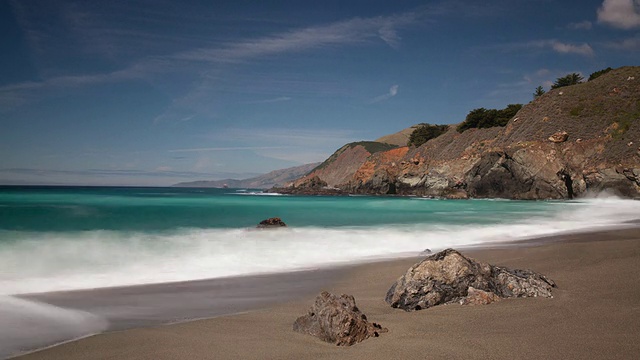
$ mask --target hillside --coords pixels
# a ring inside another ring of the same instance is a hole
[[[315,168],[310,173],[288,185],[295,188],[302,186],[313,178],[317,177],[323,180],[330,187],[335,187],[349,181],[354,173],[362,166],[369,156],[376,153],[387,151],[397,146],[384,143],[365,141],[346,144],[335,152],[326,160]]]
[[[349,164],[348,170],[334,161],[332,166],[315,173],[319,180],[324,181],[346,193],[373,194],[406,194],[457,198],[480,197],[526,199],[570,198],[604,190],[628,197],[640,198],[640,67],[622,67],[586,83],[551,90],[523,107],[504,127],[471,129],[459,134],[453,125],[448,132],[417,147],[406,147],[369,154],[362,162],[365,153],[340,153],[340,164]],[[296,186],[304,185],[298,180]]]
[[[236,188],[268,189],[274,186],[285,184],[307,174],[310,171],[319,165],[321,163],[312,163],[294,167],[272,171],[266,174],[255,177],[242,180],[232,179],[228,179],[212,181],[202,181],[184,182],[173,185],[175,187],[200,187],[221,188],[223,187]]]
[[[375,142],[385,143],[398,146],[407,146],[411,134],[419,125],[414,125],[404,129],[398,132],[392,134],[386,135],[375,140]]]

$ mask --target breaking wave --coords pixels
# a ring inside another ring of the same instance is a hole
[[[640,217],[640,202],[609,198],[569,202],[550,203],[563,207],[545,217],[539,214],[507,224],[495,222],[475,225],[443,223],[349,227],[302,227],[263,231],[248,229],[206,229],[192,228],[151,232],[94,230],[90,231],[52,232],[0,231],[0,264],[0,294],[17,294],[191,280],[263,273],[284,272],[365,261],[374,259],[413,256],[428,248],[434,250],[446,248],[478,245],[490,242],[511,241],[555,234],[623,226]],[[477,214],[490,218],[492,214]]]

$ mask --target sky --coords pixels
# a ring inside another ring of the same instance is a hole
[[[419,123],[446,124],[459,123],[473,108],[501,108],[510,103],[528,103],[537,85],[548,89],[556,78],[574,72],[587,76],[603,68],[640,64],[640,0],[547,0],[337,1],[109,0],[0,0],[0,184],[109,185],[164,186],[183,181],[249,177],[274,170],[323,160],[345,143],[373,139]]]

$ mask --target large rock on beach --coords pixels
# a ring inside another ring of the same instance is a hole
[[[349,346],[362,341],[370,337],[378,337],[380,333],[386,332],[389,330],[376,323],[369,322],[366,317],[357,307],[353,296],[343,294],[339,296],[323,291],[315,300],[315,302],[306,315],[300,317],[293,323],[293,330],[298,332],[315,336],[326,342],[333,343],[339,346]]]
[[[287,227],[287,225],[278,217],[274,217],[261,221],[257,226],[257,228],[272,228]]]
[[[554,282],[543,275],[527,270],[514,270],[476,261],[463,255],[454,249],[448,249],[432,255],[412,267],[392,285],[387,293],[385,301],[393,307],[409,311],[419,310],[442,304],[447,304],[457,302],[464,304],[478,304],[494,302],[497,298],[522,297],[552,297],[551,289],[556,286]]]

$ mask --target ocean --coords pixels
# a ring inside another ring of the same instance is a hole
[[[451,247],[473,246],[491,242],[504,242],[560,233],[614,227],[640,218],[640,202],[609,197],[567,201],[449,200],[402,197],[343,196],[339,197],[291,196],[263,193],[259,190],[107,187],[0,187],[0,295],[6,295],[159,283],[312,269],[379,259],[414,256],[427,249],[436,250]],[[270,217],[281,217],[290,227],[271,231],[255,230],[256,223]]]
[[[286,301],[318,289],[331,281],[336,266],[376,260],[416,256],[427,249],[435,251],[449,247],[461,248],[499,242],[510,242],[541,236],[624,226],[640,217],[640,202],[609,197],[564,201],[446,200],[411,197],[380,197],[360,196],[324,197],[263,194],[260,190],[99,187],[0,187],[0,359],[105,331],[142,327],[245,311],[271,303]],[[268,217],[281,217],[290,227],[272,230],[258,230],[255,225]]]

